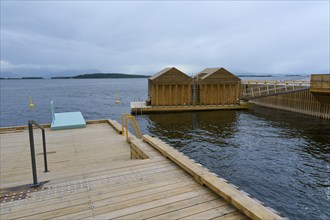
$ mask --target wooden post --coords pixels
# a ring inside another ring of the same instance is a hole
[[[171,89],[172,85],[170,83],[169,88],[169,106],[171,106],[172,102],[172,93]]]
[[[178,99],[177,101],[178,93],[178,86],[176,83],[175,88],[175,104],[177,107],[178,103]]]
[[[163,106],[166,105],[165,98],[165,92],[166,88],[164,84],[162,86],[163,91],[162,92],[162,104]]]
[[[159,92],[158,83],[156,86],[156,92],[155,96],[156,100],[156,103],[155,103],[157,107],[159,104]]]

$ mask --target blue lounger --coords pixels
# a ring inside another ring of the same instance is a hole
[[[70,112],[60,113],[56,113],[55,114],[53,101],[51,101],[51,106],[52,118],[51,129],[54,130],[68,129],[77,128],[82,128],[86,127],[86,123],[81,112]]]

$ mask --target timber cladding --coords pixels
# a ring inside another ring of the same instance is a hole
[[[148,95],[152,106],[175,106],[190,105],[192,98],[192,79],[188,76],[176,68],[172,67],[173,68],[167,68],[161,71],[148,79]]]
[[[240,89],[241,79],[237,77],[225,69],[223,68],[208,68],[198,73],[195,78],[197,86],[199,90],[199,97],[197,98],[198,102],[202,105],[235,105],[239,104],[240,96]]]
[[[255,104],[267,107],[284,110],[294,112],[305,114],[326,119],[330,119],[330,103],[322,102],[319,101],[318,97],[313,94],[308,88],[306,90],[294,92],[292,93],[279,95],[260,98],[254,99],[253,101]]]
[[[321,92],[330,93],[330,74],[312,74],[311,77],[310,86],[311,92]]]

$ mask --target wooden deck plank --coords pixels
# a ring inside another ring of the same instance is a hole
[[[90,205],[89,203],[85,203],[80,205],[65,207],[67,208],[57,209],[48,212],[36,213],[35,215],[31,215],[20,218],[17,219],[47,219],[65,216],[66,215],[83,211],[90,209]]]
[[[170,203],[166,205],[154,208],[141,211],[131,214],[119,217],[118,219],[123,219],[121,220],[130,219],[145,219],[163,215],[161,214],[169,213],[189,207],[196,206],[202,203],[209,202],[214,200],[219,199],[218,197],[211,193],[199,196],[176,202]],[[165,218],[163,219],[167,219],[169,218]]]
[[[211,220],[247,220],[250,218],[246,217],[248,216],[242,215],[242,213],[238,211],[234,211],[236,212],[232,212],[219,217],[214,218]]]
[[[65,191],[62,195],[61,193],[56,197],[53,196],[55,189],[52,189],[50,193],[52,197],[42,196],[38,196],[39,192],[34,193],[34,197],[38,198],[38,200],[29,201],[28,203],[23,203],[22,205],[18,206],[11,207],[10,212],[17,212],[35,207],[41,208],[44,206],[50,206],[56,205],[63,202],[71,202],[69,201],[84,199],[86,196],[87,190],[88,192],[88,197],[92,198],[97,197],[95,200],[100,200],[108,198],[112,198],[118,196],[138,192],[144,189],[149,189],[156,188],[169,185],[176,183],[180,183],[184,182],[191,181],[191,179],[187,177],[183,178],[170,178],[174,176],[167,175],[163,177],[159,176],[158,181],[150,181],[144,182],[141,186],[141,182],[132,182],[123,186],[122,184],[116,185],[109,184],[102,187],[97,187],[88,189],[84,186],[83,188],[78,187],[77,192],[71,193]],[[61,188],[60,186],[58,191],[61,192]],[[73,189],[73,183],[72,186]]]
[[[165,205],[171,203],[202,195],[207,193],[204,191],[192,191],[185,187],[185,190],[180,192],[176,191],[174,194],[170,194],[164,193],[142,198],[138,200],[130,201],[126,204],[125,203],[121,204],[116,204],[113,206],[107,207],[106,205],[102,211],[96,209],[94,210],[98,213],[95,217],[98,219],[105,219],[103,218],[109,219],[116,218],[143,210],[145,210]]]
[[[194,214],[203,212],[208,210],[217,208],[224,205],[229,204],[221,198],[217,198],[217,199],[210,201],[202,203],[195,205],[190,206],[179,210],[174,210],[176,211],[166,213],[161,215],[158,215],[149,219],[179,219],[185,217],[189,215],[193,215]]]
[[[11,212],[9,216],[9,218],[15,219],[18,218],[33,217],[30,217],[38,214],[38,218],[42,218],[39,215],[42,213],[46,217],[48,212],[49,213],[57,212],[62,209],[66,209],[69,207],[81,206],[82,205],[89,204],[89,200],[87,194],[86,196],[79,199],[64,201],[63,201],[59,203],[54,203],[50,205],[46,206],[36,206],[31,204],[30,208],[17,212]],[[84,206],[86,211],[88,208],[89,210],[89,206]],[[67,213],[69,213],[68,210]]]
[[[88,209],[90,210],[81,211],[73,212],[75,213],[66,214],[59,216],[50,218],[50,219],[59,220],[64,220],[62,219],[71,220],[86,219],[91,218],[89,219],[93,218],[93,213],[92,209]]]
[[[226,204],[228,205],[221,205],[212,209],[206,210],[195,214],[189,215],[188,216],[183,218],[178,218],[183,220],[194,219],[198,220],[201,219],[212,219],[221,216],[223,216],[229,213],[236,211],[236,210],[232,205]],[[241,215],[243,215],[242,213]]]
[[[253,219],[282,219],[278,214],[273,212],[265,207],[255,200],[251,198],[237,189],[232,185],[222,180],[210,172],[206,169],[198,165],[188,158],[184,157],[177,151],[168,145],[157,138],[153,138],[148,135],[144,135],[144,140],[152,145],[156,149],[162,153],[165,156],[169,158],[193,176],[195,180],[202,184],[207,186],[216,193],[229,202],[246,215]]]
[[[79,129],[52,131],[46,128],[46,138],[50,173],[43,173],[43,160],[40,131],[35,130],[36,153],[38,177],[38,181],[47,181],[44,185],[42,190],[32,192],[24,199],[0,204],[0,219],[83,219],[115,218],[130,219],[155,218],[162,216],[172,217],[176,216],[187,217],[203,213],[210,218],[221,216],[220,206],[226,207],[227,203],[215,193],[197,183],[192,176],[201,183],[206,185],[215,181],[205,174],[204,170],[184,155],[177,155],[179,166],[165,157],[171,158],[177,151],[159,151],[141,140],[134,138],[131,133],[128,141],[133,142],[138,154],[146,154],[150,159],[130,159],[130,146],[125,137],[119,134],[110,124],[115,122],[105,120],[88,123],[86,128]],[[0,129],[0,145],[1,172],[0,191],[7,187],[16,186],[32,183],[31,166],[28,135],[26,127],[16,129],[12,128]],[[222,216],[242,218],[241,213],[234,209],[232,213]],[[157,141],[160,150],[168,147],[163,142]],[[180,166],[193,171],[187,173]],[[198,175],[203,175],[204,179]]]

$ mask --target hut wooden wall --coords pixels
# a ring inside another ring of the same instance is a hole
[[[202,83],[199,85],[200,91],[200,104],[203,105],[235,105],[239,103],[239,93],[240,87],[239,83],[233,84],[206,84]]]
[[[151,98],[151,106],[175,106],[190,105],[192,101],[192,79],[180,71],[174,68],[171,68],[166,72],[152,80],[149,79],[149,85],[148,87],[149,91],[149,95]]]
[[[191,103],[191,85],[187,85],[181,84],[183,85],[178,84],[174,85],[168,84],[159,84],[161,85],[155,84],[157,85],[152,85],[152,90],[151,95],[152,93],[151,105],[154,106],[173,106],[190,105]]]
[[[253,100],[255,104],[267,107],[295,112],[305,114],[322,118],[326,119],[330,119],[330,104],[328,103],[320,102],[317,97],[313,95],[309,89],[301,91],[298,92],[280,95],[261,98]]]
[[[222,68],[215,72],[210,75],[206,75],[199,80],[199,84],[200,94],[199,98],[200,104],[205,105],[235,105],[239,104],[240,94],[240,87],[241,80],[233,74]]]

